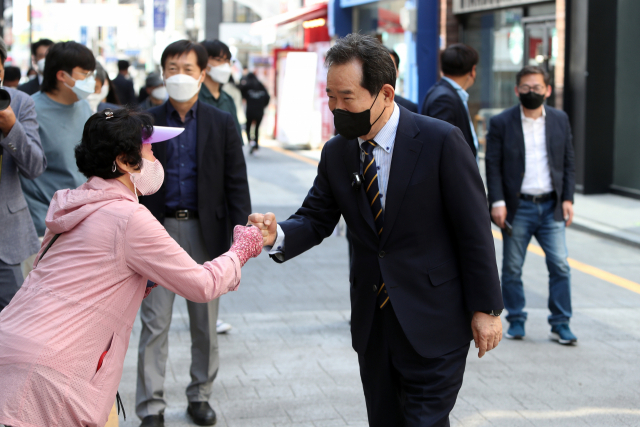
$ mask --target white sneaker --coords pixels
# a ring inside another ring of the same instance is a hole
[[[216,328],[217,334],[223,334],[227,332],[232,329],[232,326],[229,324],[220,319],[217,320]]]

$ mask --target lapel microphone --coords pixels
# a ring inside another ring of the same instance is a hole
[[[356,172],[355,171],[352,175],[352,180],[351,185],[355,192],[359,191],[362,185],[363,180],[362,175]]]

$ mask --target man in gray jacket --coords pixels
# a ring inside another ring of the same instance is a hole
[[[23,278],[20,263],[40,248],[38,237],[21,188],[20,175],[25,179],[32,179],[42,174],[46,167],[46,162],[39,135],[34,102],[26,93],[12,89],[5,88],[11,97],[11,105],[0,113],[0,281],[0,312],[7,306],[23,282]],[[4,63],[7,57],[5,42],[0,38],[0,78],[4,79]]]

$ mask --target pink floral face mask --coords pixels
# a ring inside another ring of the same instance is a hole
[[[164,170],[161,163],[157,159],[153,162],[143,158],[142,161],[142,166],[139,173],[130,173],[130,178],[134,186],[134,192],[137,196],[139,190],[141,195],[150,195],[156,193],[162,185],[164,180]]]

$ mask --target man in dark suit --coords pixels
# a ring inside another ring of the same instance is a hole
[[[418,113],[418,108],[417,104],[401,96],[396,94],[394,99],[397,104],[405,108],[414,113]],[[399,73],[400,58],[396,51],[392,49],[387,48],[388,51],[394,63],[396,71],[396,80]]]
[[[37,73],[35,78],[23,84],[18,86],[18,90],[22,91],[30,95],[32,95],[39,91],[43,80],[45,59],[49,49],[54,43],[54,42],[48,39],[41,39],[31,46],[32,65]]]
[[[119,72],[115,79],[112,81],[115,86],[118,97],[122,105],[127,105],[134,108],[137,104],[137,97],[135,93],[133,82],[130,80],[128,69],[130,65],[129,61],[125,60],[118,60],[118,68]]]
[[[474,84],[476,77],[476,66],[478,62],[478,54],[472,47],[462,44],[454,44],[442,51],[440,57],[442,77],[428,92],[423,102],[421,114],[445,121],[459,128],[473,153],[477,158],[478,142],[468,108],[468,95],[467,90]]]
[[[549,307],[551,314],[548,318],[551,328],[550,338],[562,344],[570,345],[576,343],[577,339],[568,326],[572,314],[570,292],[570,269],[567,259],[567,249],[565,239],[565,227],[571,224],[573,213],[573,201],[575,182],[574,155],[571,128],[566,113],[542,104],[551,94],[548,74],[540,67],[526,66],[517,74],[515,91],[521,104],[508,109],[491,119],[487,139],[486,172],[492,220],[503,230],[503,241],[502,291],[510,325],[506,337],[521,340],[525,335],[524,325],[527,318],[522,278],[522,267],[530,240],[534,235],[544,251],[549,272]]]
[[[351,33],[338,41],[327,53],[327,92],[338,135],[324,145],[315,181],[301,208],[288,220],[277,224],[273,214],[252,214],[248,220],[262,229],[275,261],[284,262],[305,252],[331,235],[341,215],[346,219],[353,245],[350,275],[352,345],[358,355],[370,426],[446,426],[462,382],[470,340],[474,338],[481,357],[499,344],[501,333],[500,313],[503,307],[484,187],[475,161],[458,129],[444,122],[412,113],[394,103],[395,68],[386,50],[374,37]]]
[[[165,227],[171,236],[199,263],[209,261],[227,251],[230,247],[232,225],[243,224],[250,212],[250,200],[246,168],[241,141],[230,114],[198,101],[198,94],[206,72],[208,57],[206,50],[199,44],[182,39],[167,46],[160,60],[170,100],[147,111],[154,116],[156,125],[184,127],[185,131],[177,137],[154,145],[154,155],[162,164],[165,170],[165,180],[160,190],[152,196],[141,197],[141,201]],[[142,303],[140,314],[142,325],[139,348],[136,413],[143,420],[141,427],[164,426],[164,380],[168,346],[167,338],[175,294],[165,290],[153,291]],[[188,412],[197,425],[213,425],[216,421],[216,414],[208,402],[219,365],[216,325],[219,299],[202,304],[187,301],[192,341],[191,383],[187,386]]]

